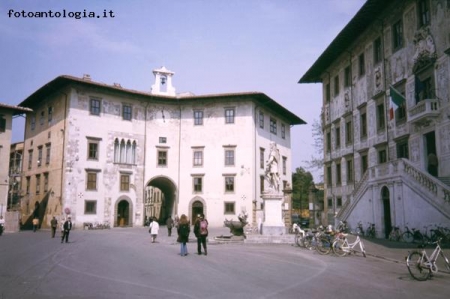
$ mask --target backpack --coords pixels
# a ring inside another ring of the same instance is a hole
[[[202,220],[200,223],[200,234],[203,235],[207,235],[208,233],[208,229],[207,231],[208,224],[206,220]]]
[[[180,236],[184,237],[188,237],[189,235],[189,226],[185,224],[181,225],[180,226]]]

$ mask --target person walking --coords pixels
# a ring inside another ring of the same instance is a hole
[[[39,224],[39,220],[36,216],[35,219],[34,217],[32,221],[33,227],[33,232],[37,232],[36,231],[38,228]]]
[[[69,218],[64,222],[63,227],[63,232],[61,240],[61,242],[62,244],[65,239],[65,243],[68,243],[69,236],[70,230],[71,232],[72,226],[71,217],[67,217]]]
[[[208,234],[208,222],[206,218],[205,220],[204,214],[200,214],[197,218],[195,223],[194,226],[194,233],[197,239],[197,254],[200,255],[202,254],[202,246],[203,248],[204,254],[207,255],[207,247],[206,243]]]
[[[0,235],[2,235],[4,229],[5,221],[3,217],[4,216],[0,216]]]
[[[151,235],[152,243],[155,243],[159,230],[159,224],[155,216],[150,224],[150,228],[149,230]]]
[[[166,221],[166,225],[168,230],[168,236],[170,237],[171,235],[174,222],[172,218],[170,217],[172,216],[169,216]]]
[[[178,237],[177,242],[181,243],[180,248],[180,256],[184,256],[188,255],[186,243],[189,241],[190,228],[189,221],[186,215],[182,214],[179,220],[177,229]]]
[[[51,225],[52,238],[56,237],[55,236],[57,225],[58,223],[55,217],[53,215],[53,217],[50,223]]]

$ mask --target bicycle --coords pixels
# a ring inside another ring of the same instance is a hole
[[[400,228],[395,226],[394,226],[391,231],[388,239],[392,241],[400,241],[401,239],[402,233],[401,235]]]
[[[362,221],[359,221],[356,229],[356,233],[359,235],[364,236],[364,231],[362,223]]]
[[[375,223],[370,223],[370,221],[368,227],[366,231],[366,236],[370,238],[375,238],[376,236],[375,227]]]
[[[338,256],[342,257],[348,254],[355,253],[356,253],[355,247],[359,244],[360,250],[361,254],[362,252],[363,257],[366,257],[366,253],[364,245],[358,234],[356,234],[356,240],[353,242],[349,243],[347,236],[349,234],[345,234],[341,233],[339,237],[333,242],[332,247],[333,252]]]
[[[413,228],[410,230],[408,226],[405,226],[406,231],[402,234],[402,238],[405,242],[410,243],[417,241],[420,243],[423,243],[423,236],[420,230]]]
[[[419,281],[425,281],[430,277],[432,273],[438,273],[438,268],[436,264],[436,261],[439,255],[443,258],[446,264],[447,269],[450,270],[450,263],[448,258],[444,254],[440,246],[441,239],[439,239],[435,242],[429,243],[427,244],[436,244],[436,247],[429,257],[427,254],[425,248],[426,243],[421,245],[422,250],[418,251],[416,250],[409,253],[406,259],[407,268],[411,276],[415,279]]]

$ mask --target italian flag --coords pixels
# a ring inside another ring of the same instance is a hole
[[[390,90],[390,114],[390,120],[394,119],[395,111],[395,110],[405,102],[405,97],[397,90],[393,87],[391,85]]]

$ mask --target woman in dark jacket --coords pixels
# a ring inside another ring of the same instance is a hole
[[[186,243],[187,243],[189,239],[190,227],[189,221],[186,215],[184,213],[180,218],[178,227],[177,229],[178,237],[177,242],[181,243],[180,250],[180,254],[181,256],[185,256],[188,254],[187,249]]]

